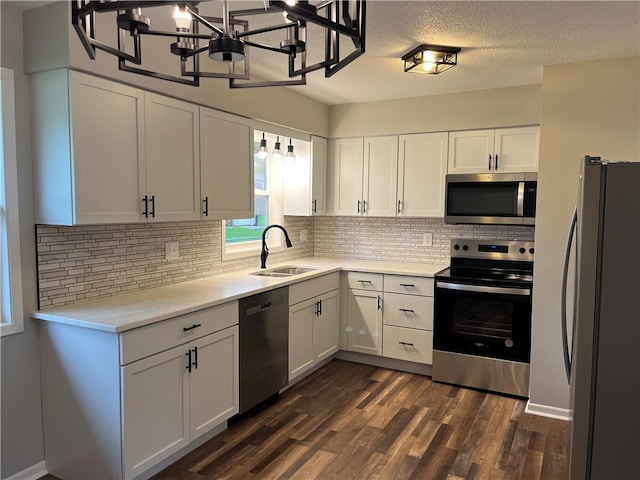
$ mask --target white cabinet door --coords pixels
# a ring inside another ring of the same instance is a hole
[[[449,132],[448,173],[488,173],[493,166],[494,144],[494,130],[491,129],[487,130],[481,130]]]
[[[396,210],[398,161],[398,136],[392,136],[364,138],[365,156],[363,174],[363,198],[362,213],[371,216],[396,216]]]
[[[144,176],[144,92],[138,89],[74,71],[54,70],[30,75],[30,88],[32,104],[32,155],[34,171],[34,210],[36,223],[71,225],[139,222],[141,218],[139,182]]]
[[[494,171],[499,173],[520,172],[537,172],[538,168],[539,148],[539,127],[526,127],[499,129],[495,131],[495,157]]]
[[[447,168],[448,132],[438,133],[403,135],[399,136],[398,181],[398,199],[397,212],[398,216],[429,217],[444,217],[445,179]]]
[[[124,474],[125,478],[131,478],[151,467],[188,444],[190,435],[189,418],[189,402],[188,373],[186,369],[185,353],[188,349],[183,345],[121,367],[122,395],[122,409]]]
[[[289,312],[289,379],[291,380],[310,368],[314,362],[313,334],[314,322],[319,308],[318,303],[318,299],[313,298],[297,304],[290,307]]]
[[[311,142],[312,178],[311,203],[311,215],[324,215],[326,212],[327,177],[327,140],[320,137],[312,136]]]
[[[339,290],[337,289],[320,296],[319,315],[315,316],[313,327],[313,355],[316,363],[321,361],[339,350]]]
[[[363,138],[352,138],[350,139],[338,139],[333,142],[334,146],[332,160],[334,175],[332,188],[333,206],[333,213],[337,215],[360,215],[362,211],[363,189],[362,185],[363,169]]]
[[[327,165],[327,139],[313,136],[311,140],[311,158],[298,157],[292,162],[287,162],[284,168],[284,215],[290,215],[305,216],[322,215],[326,213]]]
[[[253,129],[249,120],[243,118],[206,108],[200,106],[200,159],[202,214],[202,219],[232,219],[253,217],[254,201],[254,190]]]
[[[347,350],[357,352],[376,355],[382,355],[382,316],[381,293],[363,290],[349,289],[347,295]]]
[[[147,217],[148,221],[184,221],[200,219],[201,212],[200,191],[199,142],[199,106],[156,94],[145,92],[145,135],[146,157],[146,187],[141,189],[148,198]]]
[[[238,412],[239,408],[239,347],[238,326],[234,326],[203,337],[189,344],[192,367],[189,375],[190,407],[190,440],[192,441],[220,424]]]

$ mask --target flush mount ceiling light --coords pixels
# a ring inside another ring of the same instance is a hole
[[[263,0],[265,7],[231,11],[228,0],[216,0],[222,3],[222,18],[198,15],[198,1],[136,1],[72,0],[71,21],[89,57],[94,60],[98,49],[117,57],[120,70],[198,87],[200,78],[227,78],[230,88],[299,85],[306,85],[306,74],[323,68],[325,77],[331,77],[365,52],[365,32],[366,0],[326,0],[313,4],[307,0]],[[271,51],[285,56],[288,64],[287,80],[251,82],[249,51],[254,49]],[[172,42],[161,52],[149,52],[157,64],[169,65],[174,61],[179,62],[179,74],[147,68],[143,64],[142,49],[143,37],[167,37]],[[307,29],[311,24],[324,30],[324,54],[317,63],[307,65]],[[118,41],[115,47],[96,38],[96,15],[115,16]],[[166,19],[172,17],[176,28],[170,31],[152,30],[153,20],[142,13],[148,7],[154,7],[148,15],[163,16],[157,23],[166,23]],[[202,69],[200,59],[202,54],[209,59],[227,64],[228,68],[217,71]],[[267,26],[251,29],[247,18],[261,16],[272,22]],[[279,31],[283,38],[274,45],[265,43],[265,33]],[[349,54],[341,56],[340,38],[350,39],[354,48]],[[166,57],[164,61],[158,62],[157,55]],[[285,16],[267,14],[280,12]]]
[[[457,55],[462,49],[455,47],[422,44],[409,52],[402,57],[404,64],[404,72],[417,73],[438,74],[451,68],[457,64]]]

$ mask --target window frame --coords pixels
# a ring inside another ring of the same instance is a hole
[[[15,107],[15,88],[14,71],[2,66],[0,85],[2,118],[0,128],[2,132],[2,144],[0,176],[0,235],[3,239],[0,243],[1,266],[0,271],[0,293],[1,297],[0,336],[24,332],[21,262],[19,214],[18,205],[18,186]]]
[[[283,179],[282,160],[274,160],[270,153],[266,160],[267,178],[267,187],[265,191],[255,188],[254,197],[254,209],[255,207],[255,199],[264,196],[269,196],[268,211],[269,224],[282,224],[284,220],[283,209]],[[246,241],[226,244],[226,220],[221,220],[221,226],[222,260],[230,260],[252,256],[260,254],[262,246],[261,240]],[[283,237],[279,229],[273,229],[268,232],[267,245],[271,253],[284,250]],[[266,131],[254,130],[254,146],[252,150],[255,156],[255,145],[259,143],[264,132],[270,151],[276,140],[277,135]],[[255,171],[254,173],[254,185],[255,183]]]

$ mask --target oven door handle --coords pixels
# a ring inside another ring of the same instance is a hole
[[[527,288],[496,287],[488,286],[460,284],[438,281],[436,284],[436,288],[441,288],[464,291],[484,293],[489,293],[513,295],[527,296],[531,294],[531,290]]]

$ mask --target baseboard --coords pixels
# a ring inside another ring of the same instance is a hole
[[[432,366],[424,364],[390,358],[341,350],[337,352],[336,358],[357,363],[367,364],[368,365],[413,373],[427,376],[431,376],[432,372]]]
[[[4,479],[5,480],[35,480],[47,474],[46,463],[43,461],[24,470]]]
[[[532,403],[529,400],[525,408],[525,413],[546,417],[556,419],[568,421],[571,420],[571,411],[567,409]]]

